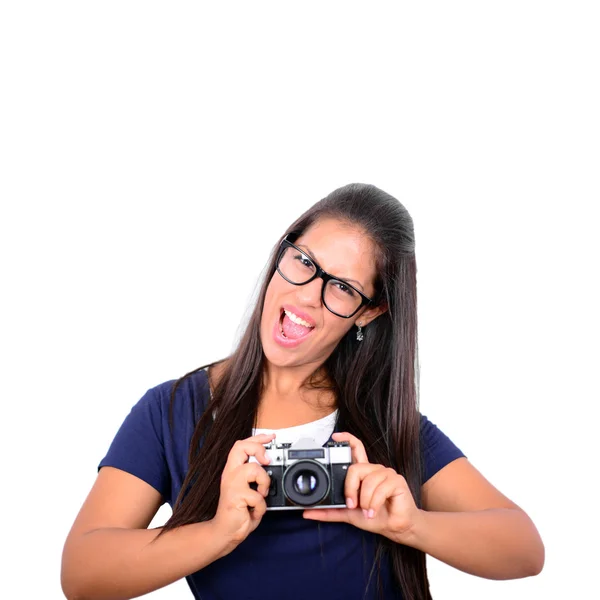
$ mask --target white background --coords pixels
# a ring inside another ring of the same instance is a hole
[[[591,490],[597,476],[598,322],[599,80],[599,20],[596,2],[320,2],[301,3],[5,2],[0,9],[0,123],[2,418],[2,525],[4,553],[0,597],[60,599],[60,557],[65,537],[94,479],[97,465],[129,409],[148,388],[228,354],[272,244],[294,218],[336,187],[355,181],[373,183],[400,199],[414,217],[417,238],[422,410],[450,436],[489,479],[530,514],[546,542],[546,567],[539,577],[507,582],[481,580],[429,559],[432,592],[435,599],[511,599],[592,597],[596,588],[598,498]],[[182,581],[151,595],[155,598],[191,598]],[[153,524],[162,524],[169,514],[162,508]]]

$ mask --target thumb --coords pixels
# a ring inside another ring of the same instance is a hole
[[[337,509],[320,509],[304,510],[303,515],[304,519],[328,522],[342,522],[351,523],[351,513],[358,509]]]

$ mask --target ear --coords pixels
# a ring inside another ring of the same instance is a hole
[[[379,305],[366,309],[364,312],[360,313],[358,317],[355,318],[355,324],[364,327],[366,326],[379,316],[387,311],[388,307],[385,302]]]

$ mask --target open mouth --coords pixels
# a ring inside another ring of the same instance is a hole
[[[280,331],[283,338],[293,340],[299,339],[309,334],[315,327],[292,312],[282,308],[281,311],[279,322]]]

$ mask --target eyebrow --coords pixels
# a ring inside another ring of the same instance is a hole
[[[339,280],[348,282],[353,283],[360,287],[364,294],[365,289],[360,282],[356,280],[343,277],[339,277],[335,274],[334,278]],[[298,248],[305,249],[307,254],[311,257],[314,262],[318,262],[313,253],[306,245],[300,244],[296,244]]]

